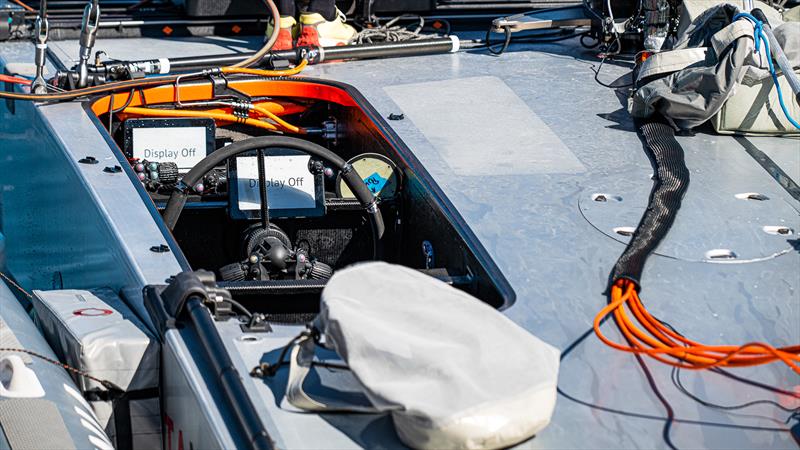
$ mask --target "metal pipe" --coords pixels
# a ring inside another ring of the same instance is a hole
[[[297,62],[304,58],[309,58],[309,64],[319,63],[328,60],[363,59],[414,56],[457,52],[460,48],[460,41],[455,35],[445,38],[342,46],[334,47],[304,47],[292,50],[274,52],[267,56],[265,60]],[[234,64],[247,58],[255,53],[244,53],[185,57],[151,60],[136,61],[125,63],[136,67],[152,67],[153,72],[147,73],[167,73],[171,71],[180,71],[204,67],[227,66]]]
[[[80,44],[78,70],[78,87],[81,88],[88,86],[88,62],[92,52],[95,43],[100,16],[99,0],[90,0],[84,11],[80,39]]]
[[[35,35],[36,40],[35,53],[35,58],[36,74],[32,84],[32,92],[35,94],[47,94],[47,86],[43,76],[46,59],[49,28],[47,16],[47,0],[41,0],[40,9],[35,24]]]
[[[206,358],[211,364],[217,380],[221,386],[228,405],[233,411],[238,423],[251,449],[259,450],[275,448],[242,382],[242,378],[236,369],[222,340],[217,331],[208,309],[203,304],[203,299],[198,295],[188,297],[185,306],[185,310],[204,350]]]

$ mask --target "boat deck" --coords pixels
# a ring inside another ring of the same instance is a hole
[[[509,318],[563,351],[558,401],[552,423],[522,448],[791,448],[797,445],[788,431],[797,421],[786,422],[791,414],[767,402],[732,411],[702,405],[701,401],[728,406],[769,399],[786,408],[798,408],[797,402],[758,386],[762,384],[800,390],[800,379],[781,363],[735,371],[736,380],[716,373],[681,371],[677,380],[670,367],[607,348],[590,331],[593,318],[606,303],[604,292],[610,271],[628,239],[613,230],[618,227],[635,227],[648,201],[652,170],[622,99],[612,90],[596,84],[591,68],[599,62],[575,41],[544,45],[514,45],[499,58],[479,49],[435,56],[325,64],[308,68],[302,75],[340,81],[355,86],[384,117],[402,112],[404,119],[386,121],[425,166],[508,279],[516,294],[516,302],[504,312]],[[800,187],[800,139],[722,136],[700,131],[697,135],[679,137],[692,180],[673,229],[644,268],[642,298],[652,313],[690,338],[708,344],[767,342],[777,346],[800,342]],[[399,448],[388,417],[298,414],[280,406],[285,375],[267,382],[245,378],[274,441],[280,448]],[[192,38],[163,40],[162,39],[99,40],[97,46],[116,59],[159,57],[221,53],[258,46],[254,40]],[[219,328],[242,374],[270,357],[298,330],[283,326],[256,343],[240,341],[238,325],[222,323]],[[34,54],[29,43],[0,47],[1,57],[28,61]],[[76,42],[55,42],[50,45],[69,67],[77,52]],[[609,83],[628,72],[626,67],[606,63],[599,77]],[[732,251],[737,258],[709,261],[707,251]],[[791,235],[765,233],[764,226],[789,226]],[[66,148],[79,139],[79,133],[60,134]],[[742,193],[760,193],[769,199],[761,201],[737,198]],[[605,324],[607,335],[621,339],[612,323]],[[55,105],[48,108],[79,111],[78,105]],[[604,194],[608,202],[593,201],[596,193]]]

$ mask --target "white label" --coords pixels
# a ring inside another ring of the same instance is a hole
[[[133,158],[155,162],[175,162],[181,171],[188,171],[206,156],[207,148],[206,127],[159,127],[157,128],[132,128],[133,152]]]
[[[312,209],[316,207],[314,177],[309,171],[308,167],[310,156],[306,155],[278,155],[265,157],[265,166],[268,203],[269,209]],[[260,202],[257,157],[240,157],[236,158],[237,182],[239,207],[241,211],[260,209]]]

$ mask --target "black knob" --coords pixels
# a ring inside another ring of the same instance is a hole
[[[241,281],[246,279],[247,272],[241,263],[234,263],[222,267],[218,270],[221,278],[226,281]]]
[[[312,267],[307,277],[311,279],[322,280],[326,280],[331,278],[333,274],[333,269],[328,265],[318,261],[312,262]]]
[[[220,177],[218,173],[214,170],[213,170],[207,174],[204,178],[204,182],[207,187],[211,188],[215,188],[219,185],[220,181]]]
[[[267,237],[264,244],[269,247],[263,256],[264,260],[273,268],[279,270],[285,270],[287,266],[287,260],[289,257],[289,251],[278,238],[270,236],[271,237]]]

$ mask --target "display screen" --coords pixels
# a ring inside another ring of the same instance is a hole
[[[310,156],[304,153],[287,150],[272,150],[264,157],[265,175],[265,182],[267,189],[268,208],[271,216],[282,217],[319,216],[324,214],[324,194],[321,175],[315,175],[309,170]],[[257,155],[237,156],[231,163],[230,171],[231,181],[231,206],[232,216],[251,218],[260,218],[260,196]]]
[[[214,150],[214,124],[213,119],[202,119],[187,118],[183,119],[130,119],[125,122],[125,152],[127,157],[152,162],[175,162],[181,174],[187,172],[210,153]]]

